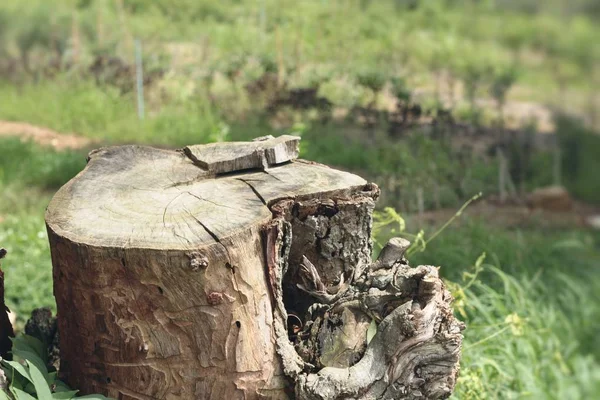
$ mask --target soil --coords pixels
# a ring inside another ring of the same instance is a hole
[[[470,219],[484,220],[491,225],[508,228],[564,229],[576,229],[587,228],[598,229],[598,225],[593,223],[600,217],[600,207],[578,202],[574,202],[573,208],[569,211],[553,211],[529,207],[523,204],[514,203],[510,204],[502,204],[492,201],[483,200],[469,206],[456,222],[466,221]],[[407,218],[408,223],[419,224],[425,224],[433,226],[441,226],[456,213],[456,208],[444,208],[444,209],[425,211],[420,222],[417,215],[412,215]]]
[[[36,143],[45,146],[50,146],[57,150],[78,149],[89,147],[94,141],[74,134],[65,134],[54,131],[50,129],[33,125],[28,123],[5,121],[0,121],[0,137],[7,136],[14,136],[19,137],[23,140],[31,140]]]

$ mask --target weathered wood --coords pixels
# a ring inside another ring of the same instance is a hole
[[[379,190],[359,177],[315,163],[294,160],[298,140],[284,137],[245,144],[251,151],[238,144],[215,144],[208,147],[190,146],[183,153],[138,146],[111,147],[92,152],[86,169],[57,192],[49,206],[46,217],[52,253],[59,331],[69,341],[61,347],[61,374],[68,383],[87,392],[101,392],[116,398],[215,399],[297,398],[302,399],[383,398],[394,390],[413,394],[420,390],[434,398],[447,394],[454,386],[460,342],[460,328],[449,311],[449,297],[432,266],[409,270],[402,255],[407,243],[395,240],[377,263],[371,263],[371,215]],[[367,330],[376,320],[379,333],[367,344]],[[348,373],[330,370],[362,373],[360,382],[347,382]],[[259,165],[253,164],[256,153],[264,157]],[[321,393],[329,381],[336,384]]]
[[[363,211],[344,212],[345,201],[309,203],[285,202],[274,207],[276,219],[280,226],[288,224],[292,231],[283,229],[291,238],[266,242],[279,244],[279,250],[271,250],[271,254],[283,254],[282,258],[269,264],[269,270],[280,271],[270,275],[278,281],[270,283],[281,295],[287,311],[300,315],[302,326],[288,333],[290,341],[280,340],[284,347],[280,352],[286,372],[295,379],[295,398],[305,400],[362,399],[429,399],[446,398],[451,394],[457,379],[463,325],[452,316],[451,297],[439,277],[437,268],[430,266],[409,267],[404,254],[410,243],[400,238],[391,238],[375,262],[355,257],[360,251],[343,252],[352,247],[353,233],[368,242],[364,229],[355,230],[362,213],[369,216],[373,204],[355,197],[351,203],[359,211],[363,202]],[[333,234],[323,235],[323,229],[329,230],[331,225],[349,233],[336,235],[335,241],[341,244],[342,253],[328,253],[326,242]],[[327,279],[333,268],[329,261],[338,261],[351,257],[346,269],[336,269],[337,279]],[[310,254],[315,263],[305,259],[298,265],[294,260],[294,254]],[[375,337],[368,343],[368,329],[373,324],[377,325]],[[299,220],[315,229],[299,229]],[[289,351],[289,341],[293,343],[295,353]],[[319,249],[317,256],[309,251],[315,248]],[[282,318],[275,314],[275,322]],[[370,232],[370,220],[366,232]]]
[[[299,153],[299,137],[295,136],[284,135],[276,138],[269,136],[256,139],[252,143],[244,142],[214,143],[209,144],[188,146],[184,148],[184,152],[196,164],[212,173],[219,174],[255,168],[265,169],[272,166],[296,159]]]

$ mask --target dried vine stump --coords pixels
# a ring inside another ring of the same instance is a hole
[[[279,138],[267,137],[248,143],[226,143],[190,146],[178,152],[138,146],[110,147],[91,152],[86,169],[57,192],[49,206],[46,217],[52,255],[60,337],[61,377],[85,393],[98,392],[120,399],[325,399],[441,398],[449,395],[455,383],[463,328],[453,317],[449,306],[451,299],[433,267],[409,268],[403,255],[407,243],[394,239],[376,262],[371,262],[371,216],[379,189],[358,176],[297,159],[299,137],[284,136]]]

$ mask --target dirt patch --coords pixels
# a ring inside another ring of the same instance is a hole
[[[482,220],[491,225],[508,228],[520,228],[565,229],[594,228],[593,217],[599,215],[600,211],[598,207],[579,202],[574,202],[571,211],[553,211],[534,208],[516,204],[507,204],[503,205],[483,200],[469,206],[465,211],[462,218],[457,219],[456,223],[464,222],[470,218]],[[443,209],[428,211],[423,214],[423,218],[420,223],[417,215],[410,215],[407,219],[408,224],[425,224],[435,227],[441,226],[455,214],[456,208]]]
[[[7,136],[14,136],[19,137],[23,140],[31,140],[38,144],[45,146],[50,146],[57,150],[74,149],[79,149],[88,147],[94,142],[90,139],[71,134],[63,134],[50,129],[36,126],[27,123],[3,121],[0,121],[0,137]]]

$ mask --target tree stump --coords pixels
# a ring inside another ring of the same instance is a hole
[[[408,243],[401,239],[392,239],[376,262],[371,262],[372,246],[370,238],[374,203],[379,193],[378,187],[355,175],[297,159],[299,137],[284,136],[278,138],[266,137],[249,143],[222,143],[187,147],[179,152],[140,146],[109,147],[91,152],[86,169],[57,192],[48,208],[46,218],[51,248],[60,340],[61,376],[68,384],[87,393],[98,392],[120,399],[355,399],[443,398],[452,393],[458,370],[462,324],[454,319],[450,306],[451,298],[433,266],[409,267],[403,255]]]

